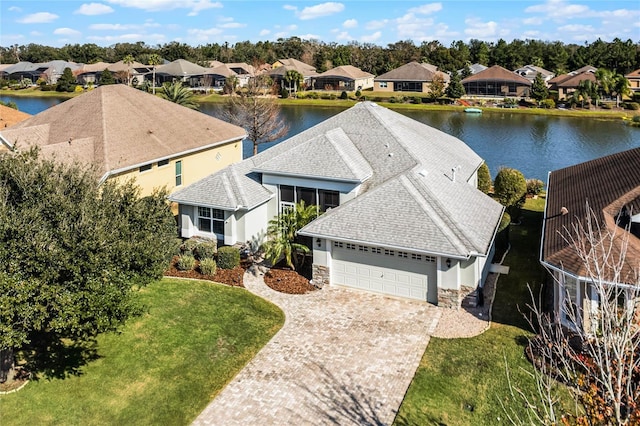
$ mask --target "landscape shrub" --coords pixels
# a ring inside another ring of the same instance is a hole
[[[398,101],[398,100],[395,96],[391,96],[393,97],[388,98],[388,102],[391,103],[397,103]]]
[[[187,271],[192,270],[195,268],[196,260],[192,255],[180,255],[178,261],[176,265],[177,269],[181,270],[182,271]]]
[[[343,100],[344,100],[348,99],[348,95],[346,91],[342,91],[340,95],[340,99]]]
[[[331,93],[329,96],[330,101],[331,100],[335,100],[337,99],[337,95],[335,93]]]
[[[422,102],[422,98],[417,96],[416,96],[412,98],[412,103],[415,104],[421,104]]]
[[[56,85],[45,85],[47,84],[40,86],[40,90],[43,91],[55,91],[56,89]]]
[[[322,93],[320,96],[321,99],[327,100],[331,99],[331,95],[328,93]]]
[[[200,261],[199,268],[201,273],[205,275],[209,275],[211,276],[216,274],[217,266],[215,259],[211,258],[206,258],[201,260]]]
[[[360,98],[362,95],[360,90],[357,90],[355,93],[356,98]]]
[[[289,93],[287,89],[286,88],[282,88],[280,92],[280,95],[282,99],[287,99],[289,97]]]
[[[205,259],[215,259],[217,252],[217,242],[214,240],[206,240],[203,241],[195,247],[195,252],[194,254],[197,259],[201,261]]]
[[[187,255],[194,256],[195,254],[196,248],[200,243],[199,239],[191,238],[183,242],[181,249],[181,254],[183,255]]]
[[[555,104],[554,100],[550,99],[545,99],[540,102],[540,106],[541,108],[550,109],[555,108]]]
[[[240,265],[240,253],[238,249],[230,246],[226,246],[222,247],[218,250],[218,257],[217,264],[220,268],[225,269],[232,269]]]
[[[537,195],[541,193],[544,186],[544,184],[541,180],[537,179],[526,179],[527,194],[532,195]]]
[[[640,103],[636,102],[625,102],[623,105],[624,108],[630,110],[639,110],[640,108]]]

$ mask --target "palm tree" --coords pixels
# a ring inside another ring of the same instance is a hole
[[[127,76],[127,83],[130,87],[131,83],[131,66],[135,60],[133,56],[131,54],[127,54],[123,59],[123,63],[127,65],[128,65]]]
[[[277,217],[270,221],[267,229],[268,241],[264,244],[265,258],[273,264],[283,257],[287,265],[294,271],[297,267],[301,267],[304,263],[304,255],[310,253],[310,248],[299,241],[296,235],[297,231],[309,223],[317,217],[319,208],[315,205],[305,205],[303,200],[292,209],[283,212]],[[298,261],[301,256],[303,261]]]
[[[153,65],[153,76],[152,89],[152,93],[155,94],[156,80],[156,66],[162,63],[162,59],[158,54],[154,53],[154,54],[149,55],[148,61],[149,65]]]
[[[631,93],[629,80],[621,74],[615,74],[613,78],[612,92],[616,94],[616,107],[619,107],[619,103],[623,96],[630,95]]]
[[[584,107],[584,102],[588,100],[595,99],[597,100],[598,96],[597,91],[597,87],[592,81],[588,80],[583,80],[579,82],[578,86],[572,95],[573,100],[577,102],[580,101],[581,103],[581,107]]]
[[[301,87],[304,81],[304,78],[302,74],[295,70],[288,70],[284,76],[284,81],[289,85],[288,89],[290,96],[292,91],[292,83],[293,87],[294,94],[297,94],[298,87]]]
[[[172,83],[163,83],[163,91],[160,95],[162,98],[191,109],[198,110],[199,108],[199,103],[196,99],[192,91],[187,87],[183,86],[181,82],[176,82]]]

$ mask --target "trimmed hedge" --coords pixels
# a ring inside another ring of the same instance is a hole
[[[218,251],[218,259],[217,264],[219,268],[226,269],[233,269],[240,265],[240,253],[238,249],[230,246],[221,247]]]
[[[217,252],[217,242],[214,240],[207,240],[203,241],[195,247],[195,254],[194,252],[196,258],[201,261],[205,259],[215,259]]]
[[[196,263],[196,259],[191,255],[180,255],[178,261],[176,265],[177,269],[184,271],[193,270],[195,267]]]

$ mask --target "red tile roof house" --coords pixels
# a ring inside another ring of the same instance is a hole
[[[593,211],[596,224],[616,237],[604,244],[604,249],[619,253],[626,240],[628,245],[626,259],[617,285],[629,289],[640,284],[638,277],[640,262],[640,197],[640,148],[637,148],[550,172],[548,182],[540,260],[554,277],[554,310],[557,320],[570,327],[581,327],[588,332],[595,330],[597,325],[598,299],[591,276],[572,245],[566,239],[575,224],[586,223],[587,205],[589,210]],[[627,292],[625,302],[630,309],[640,300],[632,300],[631,292]],[[577,311],[575,322],[568,307],[572,303]],[[612,270],[606,266],[604,270],[606,281]]]
[[[254,248],[264,242],[269,220],[301,200],[316,205],[323,214],[298,233],[312,239],[314,285],[337,285],[394,296],[420,300],[444,306],[459,307],[462,299],[484,283],[493,256],[495,235],[503,212],[502,206],[477,189],[477,170],[484,161],[459,139],[371,102],[363,102],[252,157],[230,166],[172,194],[169,199],[179,204],[179,226],[182,237],[202,236],[222,240],[227,246],[250,241]]]
[[[502,97],[528,97],[532,82],[527,79],[498,65],[495,65],[480,72],[472,75],[466,78],[461,81],[464,87],[467,96]]]
[[[561,100],[568,98],[578,87],[581,81],[588,80],[594,82],[596,81],[595,72],[598,70],[594,67],[588,65],[566,74],[563,74],[555,77],[548,81],[549,88],[552,90],[558,91],[558,99]]]
[[[419,63],[414,61],[383,74],[374,79],[374,90],[378,91],[399,92],[408,92],[429,93],[431,84],[436,76],[439,76],[446,85],[450,81],[450,76],[446,73],[439,71],[437,66],[426,63]]]

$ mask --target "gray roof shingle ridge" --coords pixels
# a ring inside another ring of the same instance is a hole
[[[221,174],[221,178],[223,182],[223,186],[226,194],[231,205],[238,205],[238,202],[235,196],[233,188],[235,185],[235,181],[232,187],[231,180],[229,177],[229,170],[225,169]]]
[[[373,173],[373,169],[356,146],[343,129],[340,127],[327,131],[325,134],[329,143],[331,144],[340,157],[344,159],[346,165],[357,179],[363,181],[370,177]]]
[[[456,224],[449,220],[446,213],[446,209],[424,184],[411,175],[414,172],[409,172],[399,177],[401,183],[412,196],[417,201],[424,211],[438,226],[450,243],[461,253],[468,253],[471,245],[462,232],[457,228]],[[427,200],[425,193],[430,195]]]

